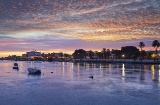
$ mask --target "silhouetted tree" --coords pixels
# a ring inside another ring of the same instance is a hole
[[[75,52],[73,54],[74,59],[82,59],[86,58],[86,51],[82,49],[78,49],[80,50],[75,50]]]
[[[94,58],[94,52],[90,50],[88,56],[89,54],[89,58],[92,59]]]
[[[107,49],[106,55],[107,53],[107,55],[108,60],[111,54],[110,49]]]
[[[148,58],[149,57],[146,51],[144,50],[143,49],[141,53],[142,57],[147,57]]]
[[[159,41],[158,40],[154,40],[152,43],[152,47],[154,47],[156,52],[156,58],[157,56],[157,50],[160,45]],[[157,58],[157,60],[158,60],[158,59]]]
[[[112,49],[112,54],[115,54],[115,58],[116,58],[120,59],[122,54],[121,55],[121,50],[116,50]]]
[[[142,61],[142,48],[146,47],[145,46],[145,43],[144,42],[140,42],[139,45],[139,46],[141,49],[141,55],[140,53],[141,59],[141,63]]]
[[[103,56],[103,59],[106,59],[106,54],[107,56],[106,51],[107,53],[106,49],[107,48],[103,48],[102,52]]]
[[[139,56],[139,49],[138,49],[134,46],[124,46],[126,47],[121,47],[121,53],[126,57],[124,58],[129,59],[134,58],[134,60],[136,56]]]

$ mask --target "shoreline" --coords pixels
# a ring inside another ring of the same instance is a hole
[[[140,61],[142,60],[138,60],[124,59],[126,60],[118,59],[107,59],[105,60],[73,60],[70,62],[81,62],[94,63],[124,63],[137,64],[160,64],[160,61],[148,60],[144,60]]]
[[[94,63],[123,63],[138,64],[160,64],[160,61],[154,60],[156,61],[152,60],[141,60],[143,61],[139,60],[127,59],[80,59],[82,60],[78,59],[73,59],[75,60],[71,59],[73,60],[54,60],[50,61],[46,60],[16,60],[19,61],[26,61],[37,62],[41,61],[44,62],[48,61],[46,62],[70,62],[75,63],[79,62]],[[0,60],[3,61],[8,61],[6,60]],[[16,61],[14,60],[8,60],[11,61]]]

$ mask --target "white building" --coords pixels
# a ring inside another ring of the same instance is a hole
[[[35,50],[36,51],[26,52],[26,54],[28,58],[28,59],[32,59],[41,58],[41,52],[38,52]]]

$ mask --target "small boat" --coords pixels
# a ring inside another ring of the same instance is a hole
[[[14,63],[13,69],[19,69],[18,64],[19,63]]]
[[[14,63],[14,66],[18,66],[18,63]]]
[[[41,74],[41,70],[39,69],[33,68],[29,68],[27,69],[29,72],[29,74]]]

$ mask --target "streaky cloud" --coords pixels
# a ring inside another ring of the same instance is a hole
[[[12,49],[21,50],[34,49],[31,47],[34,47],[42,50],[42,48],[46,50],[57,49],[65,50],[65,48],[72,50],[77,47],[94,48],[90,45],[84,45],[87,44],[91,44],[98,47],[110,47],[110,43],[112,43],[112,46],[121,47],[115,42],[122,42],[126,43],[129,41],[133,41],[133,45],[139,41],[143,40],[150,44],[152,39],[160,39],[160,0],[1,0],[0,7],[0,36],[1,50]]]

